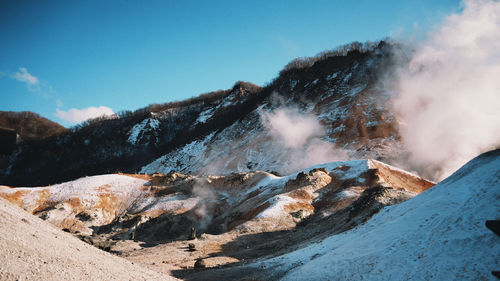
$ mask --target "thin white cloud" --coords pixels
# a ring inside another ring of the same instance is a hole
[[[283,35],[281,34],[277,34],[277,38],[283,49],[286,53],[288,56],[295,57],[300,49],[300,47],[291,40]]]
[[[67,111],[59,110],[61,109],[56,109],[55,115],[62,120],[72,124],[77,124],[89,119],[98,117],[105,116],[113,115],[114,113],[112,109],[108,107],[104,106],[100,106],[98,107],[90,107],[82,109],[77,109],[73,108]]]
[[[46,99],[50,99],[54,101],[57,107],[62,107],[63,103],[61,99],[56,97],[56,92],[51,85],[47,81],[41,80],[37,77],[32,74],[24,67],[19,67],[17,72],[11,73],[0,72],[0,77],[5,76],[9,77],[19,82],[26,84],[28,90],[37,94]]]
[[[24,67],[19,67],[19,71],[15,73],[14,73],[12,77],[16,80],[20,82],[25,83],[30,91],[33,91],[38,89],[39,82],[40,82],[38,78],[35,76],[29,73],[27,69]]]

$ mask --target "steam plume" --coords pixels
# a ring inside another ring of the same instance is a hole
[[[288,107],[281,107],[271,112],[261,111],[261,121],[269,135],[276,141],[280,142],[287,151],[284,157],[285,166],[283,172],[292,172],[312,165],[326,162],[347,159],[347,154],[343,151],[336,148],[333,144],[322,139],[325,134],[324,130],[317,119],[313,116],[302,113],[296,108]]]
[[[411,152],[410,164],[425,175],[437,179],[447,176],[466,162],[481,152],[498,147],[500,143],[500,2],[485,0],[468,0],[463,3],[463,9],[461,13],[448,16],[439,29],[429,35],[426,41],[418,47],[407,67],[400,70],[398,76],[397,90],[398,94],[392,102],[401,119],[401,133],[407,147]]]
[[[262,117],[263,123],[273,137],[282,141],[286,148],[296,148],[303,147],[306,143],[306,142],[312,138],[318,138],[324,133],[318,121],[312,116],[301,114],[296,108],[282,108],[271,112],[262,112]]]
[[[214,215],[217,199],[216,193],[209,187],[205,185],[200,181],[193,186],[192,190],[192,194],[200,198],[200,200],[194,210],[195,214],[200,218],[198,222],[198,228],[203,231],[207,229],[209,225],[212,221]]]

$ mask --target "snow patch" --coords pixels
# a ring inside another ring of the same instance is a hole
[[[111,174],[109,175],[105,175],[85,177],[69,182],[43,187],[22,188],[22,187],[5,190],[2,192],[6,193],[23,192],[27,192],[26,196],[23,199],[23,208],[29,210],[37,206],[38,201],[44,192],[49,192],[49,197],[45,200],[49,200],[53,202],[63,202],[75,197],[79,199],[82,202],[89,202],[89,204],[94,204],[99,199],[98,195],[104,192],[109,192],[118,195],[127,196],[145,184],[146,180],[139,179],[122,175]]]
[[[345,83],[349,81],[352,76],[352,73],[349,73],[344,77],[343,82],[345,82]]]
[[[141,168],[141,173],[145,173],[152,174],[156,172],[163,173],[165,174],[171,171],[188,172],[192,172],[186,169],[190,168],[185,164],[190,162],[190,160],[196,157],[203,157],[207,148],[207,143],[212,139],[216,132],[212,132],[211,134],[207,135],[204,139],[200,140],[195,140],[167,155],[162,156],[151,163]],[[174,155],[174,157],[167,157],[170,155]]]
[[[326,77],[326,80],[330,81],[330,80],[334,79],[338,76],[338,72],[334,72],[336,73],[331,74]]]
[[[129,139],[128,137],[128,142],[134,145],[136,145],[144,134],[146,133],[157,132],[155,131],[159,129],[160,124],[159,120],[152,118],[146,118],[141,122],[133,126],[129,132],[128,131]]]
[[[214,108],[208,108],[199,114],[199,116],[195,122],[195,124],[201,123],[205,123],[209,118],[211,118],[215,110]]]
[[[359,191],[355,188],[351,188],[344,190],[336,194],[336,199],[345,199],[350,198],[359,197],[360,195]]]
[[[272,205],[257,215],[256,218],[260,219],[265,218],[275,218],[282,217],[288,215],[288,213],[284,210],[284,206],[288,204],[292,204],[297,202],[298,201],[286,195],[278,195],[273,197],[269,200],[267,201]]]

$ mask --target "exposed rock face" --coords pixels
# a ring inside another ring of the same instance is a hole
[[[195,262],[194,267],[197,268],[205,268],[206,266],[206,264],[204,260],[203,259],[199,259]]]
[[[85,178],[93,184],[75,181],[58,186],[28,189],[3,187],[0,193],[10,201],[32,211],[41,206],[56,206],[78,196],[85,211],[93,210],[104,190],[95,187],[107,183],[111,187],[125,190],[118,201],[126,212],[118,216],[111,223],[97,228],[103,234],[81,235],[81,239],[112,253],[120,254],[132,261],[166,272],[172,271],[175,276],[192,280],[248,279],[271,280],[282,278],[289,280],[307,280],[326,277],[333,280],[358,279],[391,279],[431,277],[472,280],[492,278],[491,271],[497,268],[499,240],[484,224],[498,214],[499,168],[500,154],[498,150],[477,157],[447,179],[418,196],[382,211],[371,218],[381,207],[403,201],[428,188],[432,183],[377,161],[369,160],[337,162],[311,167],[285,177],[278,177],[264,172],[242,173],[225,176],[194,177],[175,173],[154,176],[136,175],[115,175]],[[168,211],[170,207],[205,193],[193,187],[201,182],[216,194],[211,197],[223,202],[227,194],[239,194],[234,201],[226,200],[224,209],[214,207],[213,219],[207,225],[214,224],[220,217],[226,226],[235,225],[219,235],[203,233],[194,241],[182,240],[189,235],[189,229],[174,240],[158,237],[139,236],[139,244],[130,240],[109,240],[109,236],[115,236],[127,229],[126,222],[146,222],[138,225],[137,229],[154,219],[165,223],[174,217],[196,218],[193,208],[176,215]],[[23,276],[40,277],[50,271],[46,264],[40,272],[30,270],[45,260],[57,267],[57,276],[68,276],[74,271],[61,270],[58,260],[29,254],[22,263],[12,263],[7,250],[0,277],[7,280]],[[9,249],[15,239],[8,235],[43,235],[43,240],[52,235],[69,238],[69,234],[39,227],[42,222],[25,214],[19,222],[2,221],[6,232],[1,235],[5,240],[3,249]],[[132,207],[144,206],[140,201],[147,202],[147,208],[139,208],[143,212],[158,211],[163,214],[146,217]],[[41,212],[55,219],[55,209],[48,208]],[[36,265],[27,270],[15,268],[32,262]],[[37,233],[22,227],[37,224]],[[78,191],[71,194],[66,193],[64,185]],[[203,261],[205,268],[195,266],[196,261]],[[66,268],[77,268],[84,265],[79,263]],[[69,247],[88,248],[71,243]],[[40,242],[29,243],[31,249]],[[87,222],[89,216],[79,216]],[[235,265],[219,268],[227,263]],[[66,262],[76,262],[69,257]],[[66,216],[71,219],[71,214],[67,211]],[[22,233],[15,232],[21,226]]]
[[[265,261],[255,267],[279,268],[287,273],[281,279],[286,280],[307,280],[326,279],[330,280],[363,279],[399,280],[404,279],[475,280],[479,279],[494,280],[492,271],[497,270],[500,256],[500,239],[486,228],[485,223],[489,218],[498,218],[500,204],[500,149],[479,155],[449,177],[427,191],[412,199],[385,210],[354,230],[328,238],[315,245],[275,259]],[[336,270],[320,270],[334,267]],[[285,267],[278,266],[287,263]]]

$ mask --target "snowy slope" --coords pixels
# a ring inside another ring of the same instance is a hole
[[[345,233],[332,236],[318,243],[277,258],[263,261],[254,265],[260,268],[273,268],[272,271],[286,272],[282,279],[287,280],[495,280],[490,271],[500,269],[500,238],[485,227],[485,220],[500,219],[500,149],[483,155],[474,159],[441,183],[412,199],[397,205],[385,208],[365,224]]]
[[[0,186],[0,196],[21,207],[27,211],[42,217],[58,227],[71,229],[83,233],[92,233],[91,227],[108,224],[116,218],[130,209],[135,201],[145,193],[143,186],[147,180],[121,175],[102,175],[100,176],[86,177],[73,181],[45,187],[23,188],[11,188]],[[78,219],[83,216],[87,219]]]
[[[160,123],[157,119],[151,118],[146,118],[141,122],[133,126],[130,130],[128,134],[128,142],[134,145],[138,144],[141,140],[145,139],[144,142],[148,144],[151,139],[146,139],[149,134],[149,138],[154,138],[154,142],[157,142],[156,138],[158,138],[158,132]]]
[[[268,102],[221,131],[211,133],[199,140],[195,140],[168,153],[141,168],[141,173],[167,172],[174,171],[191,174],[228,174],[232,172],[248,172],[253,170],[276,171],[282,174],[287,174],[305,168],[314,164],[336,160],[378,158],[388,159],[397,156],[402,150],[397,139],[397,131],[389,129],[393,124],[394,120],[389,113],[383,113],[388,109],[377,107],[378,102],[387,98],[386,93],[366,90],[365,87],[353,86],[337,82],[327,86],[327,92],[305,88],[304,92],[313,91],[322,92],[311,105],[297,109],[299,115],[316,119],[317,124],[322,124],[323,136],[309,138],[303,147],[288,147],[283,144],[283,140],[274,136],[275,132],[269,130],[264,124],[262,115],[289,108],[283,105],[276,105]],[[363,140],[371,136],[360,136],[357,128],[366,126],[375,132],[386,130],[388,132],[373,135],[369,143]],[[298,104],[294,100],[302,94],[298,91],[286,94],[291,96],[285,103],[289,105]],[[379,119],[384,116],[384,121]]]

